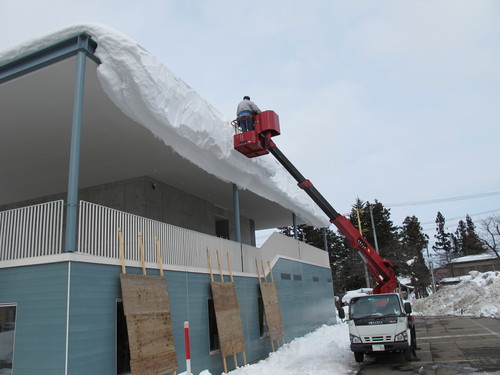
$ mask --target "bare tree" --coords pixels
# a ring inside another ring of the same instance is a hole
[[[500,258],[500,253],[499,255],[500,247],[500,215],[492,215],[481,221],[481,225],[484,232],[484,234],[481,239],[486,246],[495,253],[498,258]]]

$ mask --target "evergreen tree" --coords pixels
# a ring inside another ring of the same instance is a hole
[[[449,233],[445,232],[445,219],[441,212],[437,212],[436,222],[437,226],[435,235],[436,241],[432,247],[434,251],[441,252],[441,262],[440,260],[441,265],[448,264],[451,260],[451,256],[452,246]]]
[[[401,249],[399,241],[398,227],[395,226],[390,216],[390,209],[385,208],[381,202],[375,200],[374,204],[367,202],[361,211],[361,215],[363,227],[366,231],[363,234],[367,241],[375,248],[375,238],[371,220],[370,209],[371,207],[379,251],[379,252],[382,257],[391,261],[397,271],[400,263],[405,261],[404,257],[401,253]]]
[[[451,234],[452,252],[454,258],[461,257],[465,255],[464,245],[464,241],[466,241],[467,233],[467,229],[464,221],[460,220],[456,229],[455,234]]]
[[[428,237],[423,231],[419,221],[416,216],[406,217],[401,228],[401,243],[403,252],[408,260],[405,264],[405,270],[407,275],[411,277],[412,283],[415,287],[415,295],[418,297],[428,297],[427,288],[430,283],[431,276],[424,259],[423,252],[426,248],[429,242]]]
[[[464,255],[475,255],[485,253],[487,250],[483,243],[476,232],[475,225],[468,214],[466,217],[466,226],[465,237],[463,240],[463,251]]]

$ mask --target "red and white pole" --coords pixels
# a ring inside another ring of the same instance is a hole
[[[190,361],[191,357],[190,350],[189,328],[189,322],[187,321],[185,322],[184,323],[185,345],[186,361],[186,373],[187,375],[191,375],[191,365]]]

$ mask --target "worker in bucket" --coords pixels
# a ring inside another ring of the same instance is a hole
[[[238,104],[236,113],[238,118],[238,123],[240,127],[242,132],[245,132],[250,130],[254,130],[254,123],[253,116],[262,112],[255,103],[251,101],[249,96],[244,96],[243,100]]]

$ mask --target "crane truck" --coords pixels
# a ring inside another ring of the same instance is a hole
[[[246,121],[249,117],[236,119],[232,123],[235,129],[234,142],[234,148],[248,158],[253,158],[271,153],[297,182],[299,187],[304,190],[328,217],[331,223],[345,236],[351,247],[358,251],[369,270],[376,280],[376,284],[371,295],[352,298],[349,304],[348,320],[351,348],[357,362],[363,362],[365,354],[377,352],[402,352],[406,360],[411,360],[416,348],[416,339],[414,323],[409,302],[404,302],[399,293],[395,293],[398,283],[392,263],[388,260],[382,258],[375,249],[346,217],[338,213],[313,185],[310,180],[306,179],[278,148],[271,138],[280,135],[279,116],[273,111],[265,111],[253,116],[255,129],[240,133],[238,125],[239,121]],[[338,314],[341,319],[345,318],[344,310],[339,307]]]

